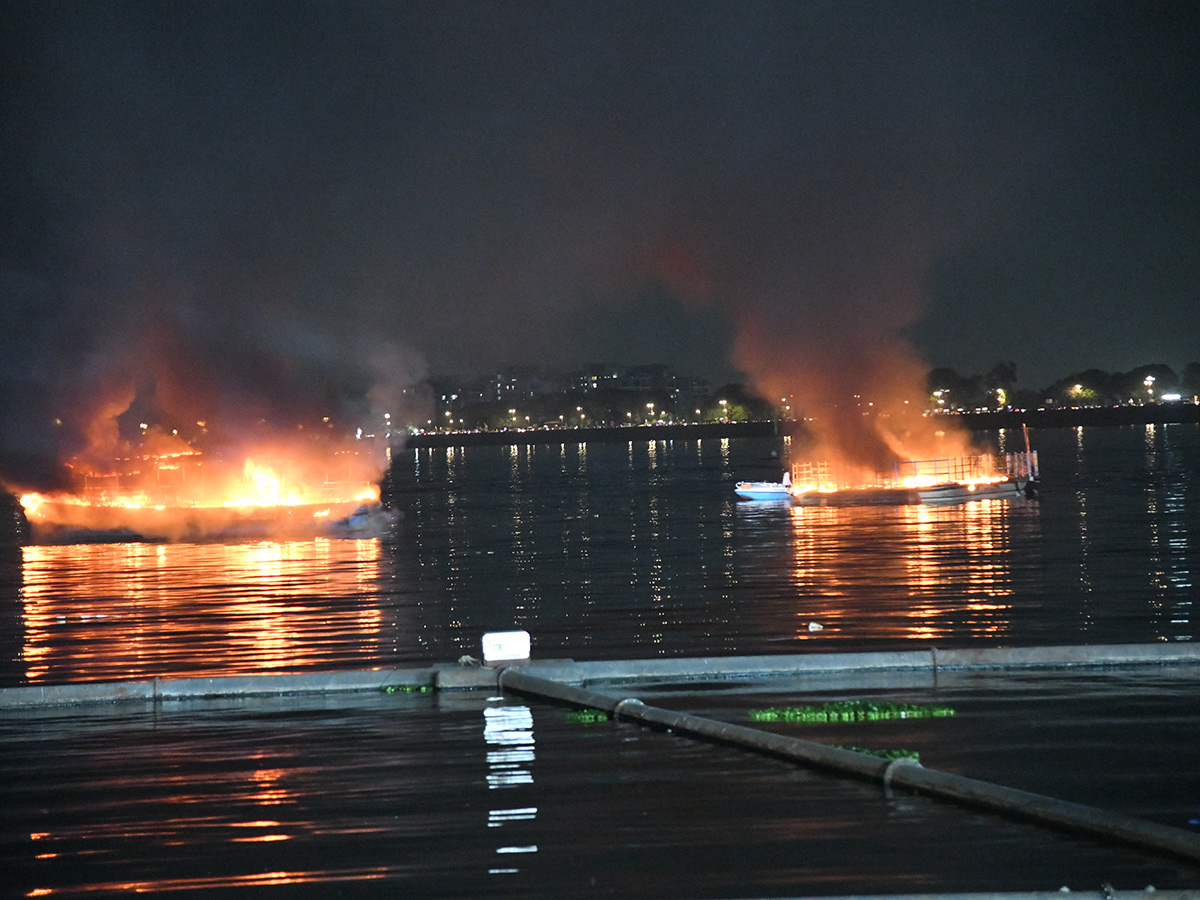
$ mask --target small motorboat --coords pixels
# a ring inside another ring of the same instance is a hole
[[[791,482],[790,473],[785,472],[781,482],[739,482],[735,484],[735,494],[742,499],[760,501],[791,501]]]
[[[327,536],[356,537],[379,537],[386,533],[388,527],[398,521],[399,515],[395,510],[385,509],[379,504],[359,505],[349,516],[329,521],[326,532]]]

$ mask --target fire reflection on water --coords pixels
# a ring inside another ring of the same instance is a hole
[[[280,543],[151,545],[145,544],[27,546],[22,549],[23,657],[27,682],[233,674],[350,663],[345,654],[372,662],[381,652],[385,622],[377,595],[383,561],[378,540],[317,540]]]
[[[233,876],[222,876],[164,879],[141,882],[113,882],[88,885],[87,892],[96,894],[176,892],[185,891],[212,891],[244,888],[275,887],[286,885],[315,885],[320,884],[337,885],[342,883],[384,879],[390,874],[386,867],[360,869],[307,871],[279,871]],[[60,893],[74,895],[78,893],[70,890],[34,889],[26,895],[32,897],[51,896]]]
[[[791,512],[793,557],[792,576],[802,607],[798,612],[798,637],[817,630],[828,639],[844,628],[857,638],[931,640],[967,635],[995,639],[1009,631],[1013,589],[1009,542],[1011,502],[996,500],[935,507],[917,504],[887,507],[792,507]]]

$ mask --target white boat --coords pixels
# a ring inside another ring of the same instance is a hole
[[[398,511],[383,508],[379,503],[367,505],[360,505],[348,516],[330,522],[326,533],[330,536],[359,537],[365,538],[383,536],[391,525],[400,520]]]
[[[742,499],[760,501],[778,501],[791,500],[791,482],[790,473],[785,472],[781,482],[738,482],[735,486],[735,494]]]

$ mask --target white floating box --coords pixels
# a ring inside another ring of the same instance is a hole
[[[482,649],[485,664],[490,664],[501,661],[509,661],[526,660],[530,658],[531,641],[529,633],[525,631],[490,632],[483,636]]]

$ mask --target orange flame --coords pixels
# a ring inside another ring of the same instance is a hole
[[[354,456],[343,455],[335,464],[319,465],[311,460],[258,462],[252,457],[245,458],[239,472],[196,453],[116,459],[109,471],[75,461],[71,464],[79,485],[76,491],[51,493],[25,492],[18,498],[36,532],[111,531],[174,539],[250,531],[267,537],[278,523],[291,532],[301,532],[317,523],[328,524],[347,516],[359,506],[379,503],[379,487],[367,477],[376,470]]]

